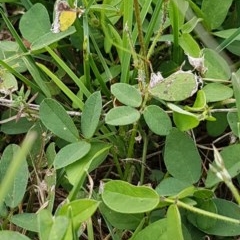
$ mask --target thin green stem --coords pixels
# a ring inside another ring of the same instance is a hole
[[[135,15],[138,29],[138,35],[139,41],[141,48],[141,54],[145,60],[144,61],[144,67],[146,78],[147,79],[149,79],[149,72],[148,65],[146,61],[146,56],[147,56],[145,44],[144,39],[142,25],[140,14],[140,10],[138,0],[134,0]]]
[[[148,148],[148,137],[147,137],[145,132],[142,132],[143,142],[143,149],[142,158],[141,171],[140,180],[140,184],[141,186],[144,182],[145,164],[146,165],[147,150]]]
[[[239,220],[232,218],[221,215],[214,213],[201,209],[194,207],[178,200],[174,199],[164,199],[164,201],[169,203],[176,204],[178,206],[188,210],[195,213],[206,216],[211,218],[220,220],[236,224],[240,225],[240,220]]]
[[[232,182],[233,181],[228,181],[226,182],[225,182],[228,187],[232,193],[234,197],[238,204],[239,206],[240,204],[240,197],[239,193],[237,189]]]

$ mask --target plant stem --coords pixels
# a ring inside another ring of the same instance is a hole
[[[141,55],[143,56],[144,60],[144,68],[147,81],[149,78],[149,72],[148,65],[146,60],[146,56],[147,56],[145,44],[144,39],[143,33],[141,20],[140,13],[139,5],[138,0],[134,0],[134,4],[135,14],[138,30],[139,44],[140,42],[141,50]]]
[[[144,143],[143,146],[142,160],[141,169],[140,181],[140,185],[142,185],[144,182],[145,165],[146,163],[147,150],[148,146],[148,137],[147,137],[145,132],[142,132],[143,142]]]
[[[212,218],[228,222],[240,225],[240,220],[239,220],[225,216],[214,213],[201,209],[197,208],[180,201],[176,199],[164,199],[165,202],[171,203],[175,204],[174,203],[178,206],[188,210],[192,212],[206,216]]]

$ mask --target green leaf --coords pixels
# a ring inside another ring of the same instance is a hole
[[[228,126],[227,115],[226,113],[218,112],[217,113],[213,113],[212,116],[217,120],[215,121],[207,121],[206,123],[206,127],[208,135],[213,137],[217,137],[224,133],[224,132]]]
[[[240,144],[233,144],[235,145],[228,146],[224,148],[223,149],[220,153],[224,162],[225,167],[232,178],[238,175],[240,171]],[[207,174],[207,178],[205,182],[206,187],[211,187],[222,181],[216,176],[215,172],[214,174],[211,170],[208,170]],[[215,162],[214,161],[213,166],[216,166]]]
[[[76,229],[79,228],[80,224],[81,223],[89,219],[97,209],[100,202],[90,199],[79,199],[63,205],[59,210],[57,213],[58,216],[68,216],[69,210],[71,211],[71,221],[73,221],[74,226]]]
[[[0,239],[3,240],[10,240],[8,239],[15,240],[31,240],[30,238],[26,237],[27,236],[21,234],[17,232],[7,230],[4,230],[0,231]]]
[[[142,97],[138,89],[128,84],[124,83],[116,83],[111,86],[111,90],[112,94],[116,97],[118,101],[128,106],[134,107],[138,107],[141,105],[142,101]]]
[[[202,90],[204,91],[206,98],[207,102],[213,102],[222,101],[230,98],[233,96],[233,92],[232,88],[229,87],[219,83],[210,83],[206,85],[205,85]]]
[[[172,124],[170,118],[166,112],[162,109],[159,107],[155,105],[150,105],[145,108],[143,114],[145,120],[150,130],[156,134],[166,136],[164,135],[168,135],[169,132],[172,128]]]
[[[219,28],[224,21],[228,13],[230,7],[232,3],[232,0],[224,0],[220,5],[218,0],[203,0],[202,3],[202,12],[204,13],[205,19],[206,22],[210,23],[210,25],[211,29],[215,29]]]
[[[197,90],[198,88],[198,80],[196,76],[192,73],[190,72],[178,71],[166,78],[162,81],[158,83],[153,87],[149,89],[149,92],[155,97],[163,100],[170,101],[181,101],[186,99],[193,95]],[[178,90],[181,89],[181,91]]]
[[[40,105],[39,115],[42,122],[46,127],[56,135],[61,138],[69,142],[75,142],[79,140],[79,136],[78,131],[73,121],[69,116],[66,111],[56,100],[50,99],[44,99]]]
[[[182,33],[189,33],[193,31],[193,30],[199,22],[200,22],[204,19],[198,18],[195,16],[193,16],[193,18],[187,22],[183,25],[182,25],[181,29]],[[196,57],[198,57],[197,55]]]
[[[238,117],[238,113],[234,112],[228,112],[227,116],[227,120],[230,127],[234,135],[238,137],[240,136],[240,125],[239,125],[240,123]]]
[[[184,240],[181,225],[181,219],[180,214],[178,208],[175,204],[171,204],[173,205],[170,205],[167,211],[167,239],[173,239]]]
[[[5,203],[8,207],[13,208],[17,207],[19,205],[23,198],[26,190],[28,179],[29,174],[28,171],[28,167],[26,159],[24,159],[17,173],[13,178],[13,182],[5,199]],[[8,169],[11,163],[11,162],[15,160],[16,154],[19,150],[20,148],[18,145],[12,144],[6,147],[1,158],[0,165],[0,180],[2,181],[3,179],[6,175],[9,169]]]
[[[169,240],[167,236],[167,219],[162,219],[152,223],[135,235],[131,240]]]
[[[0,71],[0,93],[7,95],[12,94],[10,93],[14,92],[18,90],[18,83],[14,75],[10,73],[5,70],[3,71],[4,70]]]
[[[85,138],[91,138],[94,134],[98,125],[101,113],[102,107],[102,102],[101,95],[99,91],[98,91],[96,92],[95,92],[91,95],[90,96],[85,103],[85,104],[82,111],[81,120],[81,129],[83,134]]]
[[[22,51],[17,42],[9,41],[2,41],[4,40],[0,41],[0,59],[4,61],[7,65],[15,70],[20,73],[23,72],[25,72],[27,70],[22,58],[19,57],[20,54],[22,54]]]
[[[127,229],[131,230],[135,230],[138,226],[144,217],[144,214],[140,213],[141,214],[127,214],[116,212],[107,207],[104,203],[101,203],[99,207],[101,213],[108,222],[114,227],[118,229],[126,230]]]
[[[129,106],[121,106],[111,109],[106,115],[105,120],[107,124],[117,126],[127,125],[135,123],[140,117],[140,112],[135,109]]]
[[[76,30],[74,26],[72,26],[67,29],[67,30],[62,32],[56,33],[49,32],[41,36],[33,41],[30,47],[32,51],[36,51],[48,46],[70,35],[71,35],[76,32]]]
[[[197,58],[199,57],[201,53],[200,48],[196,40],[188,33],[183,33],[179,38],[179,43],[182,48],[186,54],[191,55],[189,56]]]
[[[197,223],[198,214],[193,213],[189,212],[188,215],[188,219],[194,226],[198,228],[205,233],[220,236],[228,236],[228,237],[240,235],[240,231],[239,224],[233,223],[227,221],[219,220],[219,218],[211,228],[203,229],[200,228]],[[217,213],[220,215],[228,217],[235,219],[239,221],[240,219],[240,210],[238,205],[230,201],[229,201],[222,199],[213,199],[213,203],[214,203],[217,209]],[[214,221],[213,218],[209,218],[208,222],[209,221]]]
[[[38,214],[38,228],[39,236],[41,240],[49,240],[49,234],[50,234],[53,223],[53,218],[50,211],[46,209],[42,209]]]
[[[177,128],[181,131],[187,131],[194,128],[198,126],[200,122],[198,119],[198,117],[192,114],[193,115],[187,115],[176,112],[173,112],[173,120]]]
[[[172,176],[178,179],[190,184],[194,183],[198,181],[201,175],[201,159],[197,149],[193,140],[186,134],[182,132],[177,129],[173,128],[170,133],[166,138],[166,141],[164,155],[164,161],[168,171]]]
[[[110,144],[101,142],[91,142],[91,148],[89,152],[80,160],[82,161],[78,161],[66,167],[66,171],[68,178],[68,179],[72,185],[77,185],[77,184],[80,180],[80,179],[86,175],[86,171],[89,173],[98,167],[104,160],[108,154],[109,150],[111,146]]]
[[[215,51],[214,50],[205,48],[203,51],[204,61],[204,66],[205,66],[207,70],[204,74],[205,79],[206,78],[217,79],[225,80],[229,80],[231,76],[231,71],[229,66],[227,62]]]
[[[212,219],[203,215],[197,215],[196,222],[199,228],[205,230],[214,227],[214,224],[215,226],[217,220],[212,218]],[[209,200],[202,201],[199,205],[198,203],[198,208],[208,211],[208,212],[217,213],[217,209],[215,204],[212,199],[207,199]]]
[[[113,180],[115,181],[110,181],[104,185],[104,189],[102,195],[103,202],[111,209],[117,212],[124,213],[141,213],[150,211],[154,209],[158,205],[159,201],[159,197],[157,193],[152,189],[148,187],[144,186],[135,186],[123,181],[117,180]]]
[[[54,164],[56,169],[62,168],[84,157],[89,151],[91,147],[91,144],[84,141],[78,141],[78,142],[70,144],[67,145],[60,150],[57,154],[54,160]]]
[[[14,223],[17,226],[29,231],[36,232],[38,232],[37,218],[37,214],[33,213],[24,213],[20,214],[16,214],[11,217],[10,222]]]
[[[64,237],[66,233],[70,222],[68,218],[64,216],[58,216],[53,219],[53,223],[49,234],[48,239],[55,240],[65,240],[65,237]]]
[[[181,181],[175,178],[170,177],[162,180],[159,185],[155,189],[157,193],[161,196],[174,196],[181,192],[183,190],[190,186],[191,186],[191,184]]]
[[[48,12],[44,5],[38,3],[34,5],[24,14],[22,16],[19,23],[19,28],[22,34],[22,36],[30,42],[32,42],[47,33],[50,32],[51,26],[50,20],[49,17]]]

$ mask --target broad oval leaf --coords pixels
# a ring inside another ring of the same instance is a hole
[[[124,83],[116,83],[111,86],[111,90],[112,94],[116,97],[118,101],[128,106],[134,107],[138,107],[141,105],[142,101],[142,97],[138,89],[128,84]]]
[[[38,3],[34,5],[21,17],[19,25],[20,30],[24,38],[28,40],[30,42],[32,42],[47,33],[50,32],[51,25],[48,12],[46,8],[43,4]]]
[[[170,133],[166,138],[166,141],[164,155],[164,161],[168,171],[174,177],[185,182],[190,184],[194,183],[198,181],[201,175],[201,159],[193,140],[186,134],[182,132],[175,128],[173,128]]]
[[[153,87],[149,89],[149,91],[153,96],[163,100],[170,101],[181,101],[186,99],[193,95],[197,90],[198,88],[198,79],[196,75],[191,72],[178,71],[158,83]]]
[[[91,95],[90,96],[85,103],[85,104],[82,111],[81,120],[81,129],[83,134],[85,138],[91,138],[94,134],[97,128],[99,121],[100,116],[101,114],[102,106],[102,102],[101,95],[99,91],[98,91],[96,92],[95,92]]]
[[[4,230],[0,231],[0,239],[3,240],[11,240],[9,239],[14,240],[30,240],[30,238],[26,237],[27,236],[21,234],[17,232],[7,230]]]
[[[204,86],[202,90],[204,91],[206,97],[206,101],[209,102],[213,102],[222,101],[230,98],[233,96],[233,92],[232,88],[229,87],[219,83],[210,83],[205,86]]]
[[[5,199],[5,203],[8,207],[13,208],[17,207],[19,205],[23,198],[26,191],[28,180],[29,175],[27,162],[26,159],[24,159],[16,175],[12,176],[13,180],[13,181],[7,195]],[[1,158],[0,165],[0,180],[1,182],[5,176],[6,178],[6,174],[7,174],[12,161],[14,161],[15,154],[19,151],[20,147],[18,145],[12,144],[6,147]]]
[[[113,180],[115,181],[110,181],[104,185],[104,189],[102,194],[102,198],[105,204],[111,209],[117,212],[124,213],[141,213],[150,211],[154,209],[158,205],[159,201],[159,197],[157,193],[152,189],[148,187],[144,186],[135,186],[123,181],[117,180]]]
[[[89,151],[91,147],[91,144],[87,142],[83,141],[78,141],[80,142],[73,143],[66,146],[61,149],[57,154],[54,160],[54,164],[56,169],[62,168],[80,159],[86,155]]]
[[[116,126],[127,125],[135,123],[140,117],[140,115],[139,111],[129,106],[121,106],[111,109],[106,115],[105,120],[107,124]]]
[[[172,128],[172,124],[170,118],[166,112],[162,109],[159,107],[155,105],[150,105],[145,108],[143,114],[145,120],[150,130],[156,134],[165,136],[166,135],[167,135]]]
[[[61,138],[67,141],[68,142],[75,142],[79,140],[79,136],[78,131],[73,121],[67,113],[65,109],[55,100],[51,99],[44,99],[42,103],[40,105],[39,115],[42,122],[46,127],[56,135]]]

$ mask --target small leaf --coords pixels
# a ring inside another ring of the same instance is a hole
[[[6,205],[10,207],[10,208],[14,208],[18,206],[22,200],[24,196],[26,190],[28,179],[29,174],[28,171],[28,167],[26,159],[24,159],[20,168],[17,173],[13,178],[13,181],[5,200]],[[20,147],[18,145],[12,144],[6,147],[3,153],[0,163],[0,180],[1,182],[5,176],[6,178],[6,175],[9,169],[11,162],[15,160],[14,158],[16,154]]]
[[[111,146],[110,144],[101,142],[91,142],[91,148],[89,152],[80,160],[82,161],[77,161],[66,167],[66,171],[69,182],[73,185],[78,185],[79,181],[86,176],[86,172],[90,173],[92,171],[95,169],[104,161],[108,154],[109,150]]]
[[[171,204],[173,205],[170,205],[167,211],[167,239],[173,239],[184,240],[181,225],[181,219],[180,214],[178,208],[175,204]]]
[[[128,84],[124,83],[116,83],[111,86],[111,91],[113,95],[117,98],[117,100],[124,104],[128,106],[134,107],[138,107],[141,105],[142,101],[142,97],[138,89]]]
[[[38,218],[38,228],[39,236],[41,240],[48,240],[49,238],[49,234],[50,234],[53,223],[53,218],[50,211],[46,209],[41,209],[37,216]]]
[[[118,229],[127,230],[125,229],[134,230],[137,228],[144,217],[144,215],[143,213],[137,214],[127,214],[116,212],[107,207],[104,203],[101,203],[99,207],[100,210],[102,215],[104,216],[104,220],[106,218],[109,223],[114,227]]]
[[[68,216],[69,209],[71,209],[71,220],[72,220],[75,227],[78,228],[80,224],[81,223],[89,219],[97,209],[100,202],[90,199],[79,199],[63,205],[59,210],[57,213],[58,216]]]
[[[10,221],[16,225],[17,226],[29,231],[36,232],[38,232],[37,218],[37,214],[33,213],[24,213],[20,214],[16,214],[11,217]]]
[[[22,15],[21,20],[20,18],[19,28],[24,38],[28,40],[30,42],[32,42],[48,32],[50,32],[51,25],[49,17],[48,12],[44,5],[37,3],[38,4],[33,5],[26,13]]]
[[[129,106],[121,106],[111,109],[106,115],[105,120],[107,124],[116,126],[127,125],[135,123],[140,117],[140,112],[135,109]]]
[[[167,219],[162,219],[152,223],[136,234],[131,240],[168,240],[167,235]]]
[[[187,33],[183,33],[179,38],[179,43],[182,48],[186,54],[190,55],[192,57],[198,58],[201,54],[200,48],[197,42],[192,36],[191,34]]]
[[[182,114],[177,112],[173,112],[173,120],[177,128],[181,131],[187,131],[194,128],[198,126],[200,122],[198,119],[198,117],[192,114],[194,116]]]
[[[194,183],[198,181],[201,175],[201,159],[193,140],[189,136],[182,132],[177,129],[173,128],[170,133],[166,138],[166,141],[164,155],[164,161],[168,171],[174,177],[185,182],[190,184]]]
[[[113,180],[115,181],[110,181],[104,185],[104,190],[102,194],[102,198],[105,204],[111,209],[117,212],[130,214],[133,213],[141,213],[150,211],[154,209],[158,205],[159,201],[159,197],[157,193],[152,189],[148,187],[142,186],[135,186],[123,181],[117,180]]]
[[[50,99],[44,99],[42,103],[40,105],[40,111],[39,109],[40,118],[43,123],[48,129],[61,138],[69,142],[75,142],[79,140],[78,130],[77,129],[73,121],[69,116],[66,111],[56,100]]]
[[[58,216],[56,217],[55,217],[49,234],[48,239],[55,240],[59,240],[59,239],[63,240],[68,228],[70,220],[65,216]]]
[[[202,55],[204,56],[204,66],[205,66],[207,70],[204,74],[205,79],[206,78],[219,79],[225,80],[229,80],[231,76],[231,71],[229,66],[227,62],[215,51],[214,50],[205,48],[203,51]]]
[[[21,234],[17,232],[7,230],[4,230],[0,231],[0,239],[3,240],[10,240],[8,239],[15,240],[30,240],[30,238],[26,237],[27,236]]]
[[[168,115],[164,110],[159,107],[155,105],[149,105],[151,106],[147,106],[144,110],[143,115],[146,122],[151,131],[155,133],[155,134],[162,135],[164,136],[168,134],[172,127],[172,124],[170,119]]]
[[[91,138],[94,134],[98,125],[101,113],[102,107],[102,102],[101,95],[99,91],[98,91],[96,92],[95,92],[91,95],[90,96],[85,103],[85,104],[82,111],[81,120],[81,129],[83,134],[85,138]]]
[[[162,180],[160,184],[155,189],[157,193],[161,196],[174,196],[176,195],[186,188],[190,186],[191,186],[191,184],[181,181],[175,178],[170,177]]]
[[[228,112],[227,116],[227,120],[230,127],[234,135],[238,137],[240,136],[240,125],[239,125],[240,123],[238,118],[238,114],[235,112]]]
[[[202,90],[204,91],[206,98],[207,102],[213,102],[222,101],[230,98],[233,96],[233,92],[232,88],[231,88],[219,83],[210,83],[205,86],[204,86]]]
[[[198,88],[198,80],[196,76],[192,73],[190,72],[179,71],[174,73],[157,84],[153,87],[149,89],[149,91],[153,96],[163,100],[170,101],[181,101],[186,99],[193,95],[197,90]],[[181,89],[181,91],[178,90]]]
[[[73,143],[66,146],[61,149],[57,154],[54,160],[54,164],[56,169],[62,168],[80,159],[86,155],[89,151],[91,147],[90,143],[84,142],[86,141],[78,141],[80,142]]]

